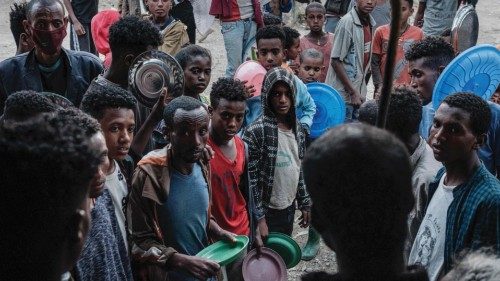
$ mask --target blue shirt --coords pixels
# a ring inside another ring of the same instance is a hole
[[[182,174],[174,169],[171,174],[170,191],[167,199],[164,203],[158,210],[159,220],[165,244],[171,246],[180,253],[192,256],[196,255],[200,251],[208,245],[206,229],[208,220],[208,211],[209,201],[208,186],[203,175],[200,165],[194,164],[192,173],[188,175]],[[169,272],[169,280],[196,280],[188,275],[180,272]]]
[[[447,212],[445,245],[443,270],[445,274],[451,269],[454,261],[463,250],[475,250],[485,247],[491,247],[497,255],[500,255],[500,182],[481,164],[474,172],[470,179],[466,182],[454,188],[453,193],[453,200],[450,205]],[[429,198],[432,198],[439,184],[441,178],[445,172],[445,168],[442,168],[438,173],[434,182],[429,185]]]
[[[494,175],[496,175],[496,167],[500,167],[500,105],[490,102],[488,102],[491,114],[491,119],[485,144],[478,150],[478,155],[487,169]],[[435,112],[432,106],[432,102],[422,107],[422,118],[419,129],[420,134],[427,142],[429,137],[429,132],[432,125]]]

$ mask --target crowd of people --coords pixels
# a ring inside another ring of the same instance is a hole
[[[209,13],[219,19],[227,57],[225,76],[216,78],[208,92],[213,63],[211,51],[196,44],[193,7],[189,0],[120,0],[117,10],[98,11],[98,1],[68,0],[33,0],[11,6],[10,25],[17,47],[16,55],[0,62],[0,184],[6,193],[0,201],[0,277],[5,280],[223,280],[219,263],[195,255],[215,241],[235,242],[237,235],[249,236],[248,250],[261,250],[272,231],[291,236],[296,220],[301,228],[310,228],[302,260],[312,260],[319,249],[319,236],[336,255],[338,273],[314,272],[303,275],[301,280],[500,280],[500,126],[500,105],[464,91],[447,96],[435,111],[431,101],[437,78],[458,53],[445,38],[459,2],[434,0],[420,1],[413,25],[408,22],[413,13],[414,0],[402,0],[400,25],[394,77],[384,77],[389,33],[390,6],[387,0],[327,0],[325,4],[311,2],[304,12],[309,32],[303,36],[280,19],[295,3],[291,0],[263,2],[256,0],[212,1]],[[152,109],[139,102],[129,84],[129,70],[136,58],[149,50],[160,50],[174,57],[184,72],[183,94],[175,97],[165,86]],[[338,91],[346,104],[345,122],[313,140],[310,134],[317,108],[306,84],[315,82],[326,83]],[[232,78],[238,66],[250,57],[267,70],[257,97],[254,84]],[[394,79],[385,129],[375,128],[383,79]],[[226,279],[232,281],[242,280],[243,255],[225,267]],[[367,101],[367,84],[371,79],[375,89],[374,98]],[[70,50],[61,46],[70,27]]]

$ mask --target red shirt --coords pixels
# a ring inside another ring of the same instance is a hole
[[[364,39],[364,69],[366,69],[370,62],[371,43],[372,40],[371,27],[368,23],[367,25],[363,25]]]
[[[239,137],[235,136],[234,139],[237,151],[235,160],[232,161],[226,158],[218,146],[209,138],[208,143],[215,152],[215,156],[210,162],[212,193],[212,204],[211,208],[212,214],[221,228],[239,235],[249,235],[249,222],[246,202],[239,188],[239,183],[244,171],[245,157],[244,143]]]

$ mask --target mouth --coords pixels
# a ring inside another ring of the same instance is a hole
[[[120,147],[117,149],[117,153],[120,155],[127,155],[129,151],[129,147]]]
[[[100,181],[96,183],[93,187],[95,189],[100,190],[104,188],[105,181]]]
[[[206,88],[206,84],[204,83],[197,83],[199,84],[195,84],[196,88],[198,88],[202,89]]]
[[[287,111],[289,107],[287,106],[280,106],[277,108],[281,111]]]
[[[431,144],[431,148],[432,148],[434,154],[438,154],[442,153],[443,149],[443,146],[438,144],[433,143],[435,144]]]
[[[228,130],[229,131],[225,131],[225,134],[228,136],[232,136],[236,135],[236,131]]]
[[[158,9],[154,11],[156,12],[154,13],[160,14],[164,14],[166,11],[162,9]]]

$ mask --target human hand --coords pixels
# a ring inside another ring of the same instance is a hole
[[[215,154],[214,150],[212,149],[210,145],[206,144],[204,150],[203,149],[203,154],[202,156],[204,160],[208,162],[209,161],[214,158]]]
[[[78,36],[82,36],[82,35],[86,34],[86,32],[82,24],[77,20],[73,21],[73,27],[75,31],[75,32]]]
[[[213,261],[206,259],[194,256],[189,256],[177,253],[168,260],[173,266],[175,268],[180,269],[185,271],[191,275],[196,279],[205,280],[216,275],[220,268],[219,264]]]
[[[304,228],[308,227],[310,223],[311,215],[310,210],[309,210],[303,209],[305,210],[301,210],[302,215],[299,218],[299,226],[303,228]]]
[[[355,107],[359,107],[362,103],[361,95],[356,91],[355,91],[350,94],[350,104],[354,106]]]
[[[245,89],[246,97],[249,98],[253,96],[256,91],[255,86],[252,84],[248,83],[248,80],[243,80],[245,81],[241,81],[245,86],[244,85]]]
[[[267,240],[267,238],[269,234],[268,226],[267,225],[266,220],[267,219],[263,218],[258,221],[258,230],[260,234],[260,236],[263,241]]]
[[[261,254],[262,247],[264,246],[260,232],[258,228],[257,229],[255,235],[255,237],[253,242],[253,246],[256,250],[257,252],[257,256],[260,256]]]
[[[162,89],[159,97],[152,109],[151,114],[156,122],[160,122],[163,117],[163,112],[165,107],[174,97],[168,94],[168,89],[164,86]]]

